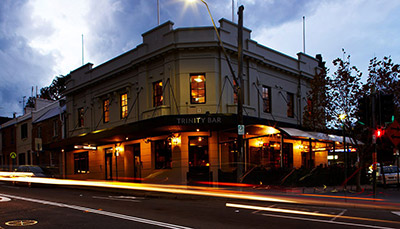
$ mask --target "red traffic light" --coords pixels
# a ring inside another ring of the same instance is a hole
[[[375,133],[376,137],[382,137],[384,133],[384,130],[380,129],[377,129]]]

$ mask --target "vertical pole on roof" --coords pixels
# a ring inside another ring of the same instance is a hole
[[[160,24],[160,11],[159,4],[159,0],[157,0],[157,20],[159,26]]]

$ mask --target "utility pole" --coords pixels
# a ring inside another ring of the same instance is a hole
[[[244,168],[244,152],[243,148],[244,148],[243,136],[244,132],[243,117],[243,109],[244,97],[243,93],[244,89],[243,68],[243,12],[245,6],[241,5],[238,10],[238,72],[239,84],[237,89],[238,103],[237,109],[238,123],[238,175],[237,173],[238,182],[240,182],[243,174]]]

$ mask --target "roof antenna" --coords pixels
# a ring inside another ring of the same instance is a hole
[[[305,16],[303,16],[303,52],[305,55]]]
[[[82,33],[82,65],[84,65],[84,38]]]

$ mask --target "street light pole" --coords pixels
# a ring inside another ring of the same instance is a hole
[[[244,83],[243,74],[243,12],[244,8],[243,5],[238,8],[238,75],[239,81],[237,93],[238,99],[237,113],[238,117],[238,128],[240,125],[243,129],[243,132],[241,133],[238,132],[238,171],[238,182],[240,182],[244,169],[244,164],[242,164],[244,158],[243,155],[244,150],[243,149],[244,145],[243,138],[244,127],[243,124],[243,105],[244,101],[243,88]]]

